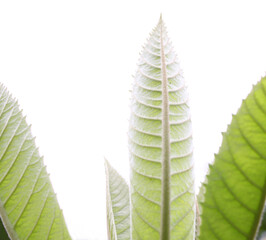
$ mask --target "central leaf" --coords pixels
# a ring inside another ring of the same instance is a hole
[[[131,173],[131,199],[132,221],[132,239],[159,239],[163,240],[174,239],[194,239],[195,204],[192,147],[191,121],[188,103],[188,96],[186,86],[174,51],[169,39],[162,18],[153,31],[141,55],[132,92],[131,114],[129,134],[129,142]]]

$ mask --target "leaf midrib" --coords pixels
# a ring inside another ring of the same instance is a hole
[[[251,230],[251,239],[255,239],[259,231],[260,225],[262,220],[263,212],[265,206],[266,198],[266,178],[264,184],[264,185],[261,191],[263,192],[262,196],[260,200],[258,212],[259,213],[255,215],[255,224],[254,224],[252,229]]]
[[[107,193],[106,205],[106,209],[108,209],[108,201],[109,201],[108,199],[109,197],[112,202],[112,200],[110,192],[110,186],[109,181],[110,183],[110,177],[109,170],[107,164],[108,164],[106,160],[105,161],[106,175],[108,180],[106,181]],[[113,219],[114,214],[112,206],[111,207],[111,213],[113,216],[111,216],[111,220],[109,216],[109,221],[112,221],[114,228],[113,227],[114,231],[115,240],[117,240],[116,224],[115,223],[114,219]],[[108,240],[111,240],[111,230],[108,222],[107,223]],[[107,222],[108,220],[108,218],[107,216]]]
[[[161,63],[162,85],[162,200],[161,215],[161,219],[160,240],[170,240],[170,205],[171,201],[170,196],[170,155],[170,135],[169,112],[168,90],[166,66],[163,40],[163,25],[162,18],[160,18],[160,33],[161,55]]]
[[[15,240],[19,240],[18,236],[9,220],[8,216],[5,209],[4,208],[3,204],[0,200],[0,214],[3,225],[10,239]]]

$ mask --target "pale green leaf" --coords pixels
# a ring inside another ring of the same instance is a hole
[[[129,142],[131,173],[131,189],[132,239],[157,240],[181,239],[185,240],[194,239],[195,221],[195,205],[191,125],[187,89],[177,59],[163,23],[161,19],[151,35],[142,52],[135,77],[132,93],[131,113],[129,135]]]
[[[39,152],[35,145],[35,139],[32,137],[30,128],[22,114],[17,103],[1,84],[0,86],[0,215],[3,223],[9,236],[12,240],[21,239],[49,239],[64,240],[71,239],[65,224],[64,218],[61,209],[60,209],[42,158],[39,154]]]
[[[106,188],[107,206],[107,215],[108,237],[109,240],[130,240],[130,210],[129,191],[128,186],[124,179],[113,169],[107,161],[105,162],[106,176],[106,182],[107,190]]]
[[[241,106],[237,114],[233,118],[231,124],[223,135],[223,141],[219,152],[215,157],[215,162],[210,168],[205,187],[204,201],[202,204],[202,209],[200,233],[199,240],[216,240],[214,239],[225,240],[232,239],[236,240],[255,239],[258,232],[265,203],[266,191],[266,78],[264,77],[253,89]]]

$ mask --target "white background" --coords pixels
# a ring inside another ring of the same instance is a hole
[[[0,1],[0,80],[18,100],[32,126],[32,130],[44,159],[60,204],[64,211],[65,218],[70,232],[74,239],[106,239],[104,156],[128,181],[128,161],[127,136],[130,90],[139,54],[146,39],[162,13],[189,87],[193,122],[196,172],[197,186],[204,177],[206,171],[207,163],[213,161],[213,154],[218,151],[221,140],[221,132],[225,131],[231,120],[231,114],[236,112],[241,103],[256,82],[266,73],[266,6],[263,1],[211,0],[194,1],[118,0],[86,1],[79,0],[13,1]]]

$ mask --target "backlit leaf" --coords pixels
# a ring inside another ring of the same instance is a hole
[[[109,240],[130,240],[130,212],[129,191],[128,186],[125,181],[110,165],[106,160],[105,164],[106,170],[106,183],[107,189],[106,193],[107,197],[107,214],[108,236]]]
[[[9,236],[12,240],[19,239],[53,239],[64,240],[71,239],[66,227],[62,211],[59,206],[45,167],[42,159],[44,158],[40,157],[38,149],[35,145],[35,139],[32,137],[30,127],[27,123],[17,103],[1,84],[0,87],[0,215],[4,226]]]
[[[200,233],[199,240],[213,240],[217,239],[222,240],[235,239],[233,240],[255,239],[258,232],[265,203],[266,191],[266,78],[264,77],[253,89],[241,106],[237,114],[233,117],[232,122],[223,136],[223,141],[219,152],[215,157],[215,162],[210,168],[210,172],[207,178],[207,184],[204,185],[205,189],[204,200],[202,204],[202,209]]]
[[[158,24],[151,34],[149,39],[142,52],[139,62],[132,93],[131,114],[129,134],[129,142],[131,174],[132,235],[133,239],[153,240],[186,239],[194,239],[195,217],[195,206],[191,126],[187,89],[175,53],[161,18]]]

